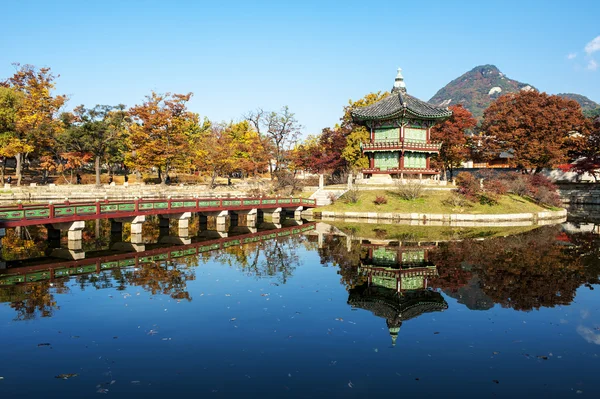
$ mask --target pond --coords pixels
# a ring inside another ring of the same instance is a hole
[[[599,235],[594,227],[570,224],[525,229],[506,236],[497,231],[469,231],[454,228],[439,232],[440,239],[381,229],[362,226],[305,223],[295,227],[248,234],[212,240],[210,250],[198,238],[184,246],[150,245],[158,238],[149,231],[145,251],[151,251],[152,259],[119,252],[119,261],[104,267],[111,255],[106,224],[91,225],[84,231],[86,257],[98,270],[44,258],[44,228],[9,233],[2,255],[11,262],[0,274],[0,357],[0,396],[80,398],[103,394],[118,397],[164,398],[169,396],[231,398],[247,395],[266,398],[362,397],[379,394],[392,395],[535,396],[600,396],[597,374],[600,367]],[[18,280],[20,267],[28,268],[38,281]],[[60,277],[55,273],[70,267],[72,272]],[[52,277],[43,271],[55,267]]]

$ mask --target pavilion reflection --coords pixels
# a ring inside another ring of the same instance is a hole
[[[361,262],[357,272],[366,279],[366,283],[350,289],[348,303],[354,307],[370,311],[376,316],[385,319],[392,341],[392,347],[396,344],[397,337],[403,322],[431,312],[443,311],[449,307],[442,295],[428,287],[429,280],[437,275],[437,267],[427,259],[430,248],[418,246],[414,247],[361,244],[368,249],[362,252]]]

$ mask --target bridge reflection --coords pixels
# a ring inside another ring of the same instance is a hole
[[[169,261],[208,252],[222,250],[232,246],[237,246],[301,234],[314,229],[315,223],[303,224],[294,220],[289,220],[286,226],[263,223],[261,231],[253,231],[237,227],[232,228],[225,237],[209,239],[202,235],[195,238],[164,235],[169,232],[169,228],[163,228],[157,244],[147,246],[156,246],[152,249],[147,249],[144,243],[135,245],[130,242],[111,242],[110,250],[90,251],[84,253],[85,258],[72,260],[62,260],[52,257],[8,261],[4,263],[4,269],[0,271],[0,286],[48,280],[82,274],[99,273],[104,270],[126,267],[138,266],[145,263]],[[114,253],[115,249],[120,251],[129,250],[129,252]],[[165,248],[165,243],[172,244]],[[54,249],[51,254],[56,254]]]

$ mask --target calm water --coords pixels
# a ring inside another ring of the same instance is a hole
[[[80,398],[103,394],[115,397],[197,397],[234,398],[243,395],[266,398],[363,397],[378,394],[392,395],[459,394],[468,397],[599,396],[600,351],[599,236],[572,225],[546,227],[513,236],[442,243],[438,246],[408,241],[380,233],[369,241],[354,236],[348,239],[338,231],[319,240],[316,230],[245,244],[230,244],[226,249],[161,261],[29,283],[16,283],[0,287],[0,397]],[[43,240],[33,238],[26,252],[31,256],[42,250]],[[86,247],[106,248],[91,228]],[[348,235],[358,230],[352,226],[340,230]]]

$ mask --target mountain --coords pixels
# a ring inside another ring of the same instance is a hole
[[[435,94],[429,101],[429,103],[440,106],[447,106],[460,103],[466,108],[470,110],[476,118],[481,119],[484,110],[490,105],[490,103],[503,94],[517,92],[521,90],[534,90],[535,88],[531,85],[513,80],[507,77],[494,65],[484,65],[476,67],[449,83]]]
[[[500,96],[507,93],[513,93],[523,90],[537,90],[534,86],[511,79],[504,74],[494,65],[484,65],[476,67],[449,83],[435,94],[429,101],[432,105],[447,106],[460,103],[472,112],[477,119],[481,119],[484,110],[496,99]],[[584,112],[591,112],[599,107],[600,105],[582,95],[570,93],[563,93],[557,95],[577,101],[581,106]]]
[[[591,100],[587,97],[579,94],[571,93],[559,93],[558,96],[565,98],[574,100],[578,102],[584,112],[590,112],[595,110],[600,107],[600,104],[597,103]]]

